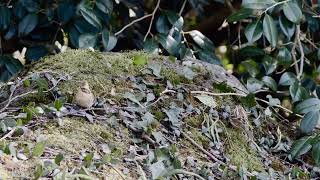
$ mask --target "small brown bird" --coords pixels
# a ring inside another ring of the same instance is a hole
[[[84,108],[90,108],[94,104],[95,98],[93,94],[90,89],[89,85],[87,81],[82,81],[78,90],[78,91],[75,96],[74,101],[76,104]]]

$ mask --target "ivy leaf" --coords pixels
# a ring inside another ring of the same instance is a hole
[[[19,23],[18,27],[18,31],[19,37],[21,37],[27,35],[32,31],[33,31],[36,26],[38,23],[38,15],[36,14],[29,14],[23,18]]]
[[[249,17],[253,14],[253,10],[251,9],[245,8],[243,8],[238,11],[229,16],[226,21],[230,23],[239,21],[245,19]]]
[[[310,98],[308,99],[303,101],[296,105],[295,110],[296,113],[301,113],[305,114],[312,111],[316,111],[320,110],[320,99],[316,98]]]
[[[0,30],[7,30],[5,29],[9,28],[10,23],[11,19],[11,12],[8,7],[2,6],[0,8]]]
[[[240,63],[246,68],[246,69],[251,76],[252,77],[256,77],[259,73],[260,72],[259,69],[258,64],[253,60],[247,60]]]
[[[156,28],[159,33],[167,34],[168,33],[170,28],[169,26],[169,22],[166,16],[164,15],[160,15],[157,20],[156,23]]]
[[[111,14],[113,9],[113,1],[111,0],[96,0],[96,5],[98,9],[99,9],[103,12],[107,14]]]
[[[279,81],[279,85],[285,86],[289,86],[298,81],[296,77],[297,76],[290,72],[285,72],[281,77]]]
[[[277,91],[277,85],[276,81],[271,77],[269,76],[265,76],[262,78],[262,82],[268,87],[274,91]]]
[[[202,95],[195,96],[200,102],[209,107],[215,108],[217,105],[215,101],[212,96],[210,96],[202,94]]]
[[[213,42],[204,35],[199,31],[195,30],[190,31],[189,33],[192,38],[196,43],[198,46],[205,50],[213,51],[214,47],[214,46]]]
[[[320,114],[319,110],[315,111],[311,111],[304,115],[303,119],[301,120],[300,129],[304,134],[308,134],[312,133],[312,132],[317,125],[319,121],[320,115]]]
[[[304,137],[294,142],[293,147],[292,145],[291,151],[289,157],[292,160],[299,157],[304,154],[308,152],[312,147],[311,142],[311,137],[309,136],[305,137]]]
[[[59,3],[59,5],[57,9],[57,12],[58,18],[61,22],[66,23],[71,20],[71,19],[75,13],[75,8],[73,4],[67,1],[68,2],[65,2]]]
[[[55,164],[60,165],[61,162],[64,158],[63,154],[59,153],[55,158],[54,160]]]
[[[255,78],[249,78],[247,81],[247,90],[248,88],[249,92],[253,92],[252,93],[257,91],[261,89],[263,86],[263,82],[260,81]]]
[[[246,29],[245,30],[245,35],[250,44],[251,44],[260,39],[263,33],[262,23],[259,21],[255,22],[253,22],[247,25]]]
[[[135,55],[133,58],[133,64],[136,65],[146,65],[148,61],[149,60],[145,57],[147,56],[141,55]]]
[[[270,15],[266,14],[263,21],[263,31],[265,36],[271,45],[272,47],[276,47],[278,39],[278,33],[276,27],[276,25],[273,19]]]
[[[262,61],[263,66],[266,72],[266,75],[272,74],[277,68],[277,65],[278,61],[270,56],[269,57],[268,55],[264,57]]]
[[[289,20],[294,23],[299,24],[302,18],[302,12],[300,8],[295,2],[289,1],[289,2],[284,4],[283,7],[283,11],[288,20]]]
[[[303,87],[297,82],[296,82],[292,84],[289,89],[291,97],[292,97],[293,102],[295,102],[303,100],[308,98],[309,96],[309,95],[306,89]]]

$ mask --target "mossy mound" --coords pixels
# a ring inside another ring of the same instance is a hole
[[[216,88],[210,80],[210,73],[197,69],[191,69],[192,78],[181,73],[183,69],[180,62],[169,61],[170,58],[149,54],[139,51],[116,53],[108,53],[92,52],[88,50],[68,50],[67,52],[47,57],[37,63],[33,64],[29,72],[24,72],[21,78],[28,77],[31,82],[19,89],[14,96],[30,91],[34,88],[39,88],[39,84],[33,82],[34,73],[49,79],[47,86],[53,87],[52,78],[63,78],[52,91],[44,94],[34,93],[25,96],[24,102],[15,102],[10,106],[19,105],[38,107],[45,109],[45,113],[35,114],[23,126],[29,127],[24,132],[22,136],[10,137],[3,141],[3,150],[13,142],[19,154],[24,154],[25,158],[17,158],[19,163],[27,164],[27,166],[14,169],[2,168],[14,177],[55,177],[64,173],[72,179],[77,177],[110,178],[110,174],[115,174],[115,179],[137,179],[144,176],[153,178],[158,174],[147,168],[157,164],[159,159],[166,161],[165,166],[169,169],[173,167],[178,167],[192,171],[198,174],[199,166],[213,168],[212,164],[200,150],[187,140],[179,137],[179,131],[186,131],[191,132],[193,140],[206,149],[212,148],[213,141],[202,130],[204,114],[209,113],[207,107],[192,95],[188,91],[201,90],[207,90],[211,92],[222,91]],[[221,152],[220,158],[223,162],[224,152],[228,152],[232,164],[239,166],[243,164],[251,170],[262,170],[263,168],[256,153],[249,148],[245,139],[238,130],[229,128],[227,132],[232,140],[231,146],[225,145],[226,150]],[[72,103],[73,96],[82,80],[87,80],[96,98],[106,103],[111,110],[116,105],[116,111],[108,111],[105,106],[98,105],[90,110],[81,110]],[[229,106],[233,109],[238,100],[225,96],[214,98],[218,106],[213,110],[221,111],[222,107]],[[57,96],[61,96],[66,98],[65,106],[69,113],[66,115],[60,114],[50,112],[56,105]],[[39,158],[33,155],[39,141],[45,142],[45,147]],[[195,157],[198,163],[196,168],[183,165],[190,155]],[[216,171],[211,170],[205,173],[200,168],[202,177],[208,177]],[[59,154],[63,154],[64,159],[59,164],[55,161]],[[161,72],[157,72],[157,69],[150,71],[152,63],[161,68]],[[162,149],[176,143],[176,149],[162,150]],[[145,59],[147,63],[135,63],[136,58]],[[133,93],[135,97],[123,97],[128,92]],[[142,89],[146,95],[141,97],[137,91]],[[22,110],[18,110],[12,113],[17,116]],[[22,121],[16,118],[20,128]],[[176,161],[176,155],[180,161],[180,167]],[[51,88],[44,88],[44,92]],[[71,109],[77,113],[70,113]],[[88,118],[94,122],[87,121]],[[170,93],[165,98],[166,93]],[[171,125],[176,121],[176,125]],[[162,151],[159,156],[158,151]],[[145,175],[140,174],[145,171]],[[160,170],[164,168],[159,166]]]

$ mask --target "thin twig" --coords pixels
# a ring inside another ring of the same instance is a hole
[[[294,62],[293,63],[295,67],[296,74],[298,77],[299,71],[299,69],[297,60],[296,55],[296,50],[297,42],[298,40],[296,39],[300,37],[296,34],[296,35],[293,45],[291,52],[292,58]]]
[[[194,94],[205,94],[213,96],[237,96],[244,97],[248,96],[246,94],[234,93],[214,93],[203,91],[192,91],[189,93]]]
[[[157,3],[157,4],[154,10],[151,15],[152,16],[150,24],[147,32],[144,38],[144,42],[145,41],[147,37],[150,33],[152,26],[155,14],[157,11],[160,5],[160,1],[162,0],[158,0]]]
[[[147,18],[152,16],[152,14],[147,14],[149,15],[146,15],[137,19],[133,20],[133,21],[125,26],[119,31],[115,33],[115,36],[118,36],[120,34],[129,27],[134,24]]]
[[[217,158],[212,154],[206,150],[200,145],[194,141],[191,137],[188,136],[185,132],[181,131],[182,136],[186,138],[191,144],[195,146],[201,151],[205,154],[212,160],[216,162],[218,162],[225,165],[225,163]]]
[[[181,169],[174,169],[176,170],[171,170],[173,171],[169,172],[167,176],[171,176],[177,174],[184,174],[188,175],[193,176],[201,180],[205,180],[205,178],[204,178],[199,175],[195,173],[191,172]]]
[[[297,40],[300,51],[300,69],[299,73],[297,77],[299,79],[301,79],[301,77],[303,74],[304,63],[304,59],[305,55],[304,52],[300,38],[300,34],[301,28],[300,30],[300,25],[297,25],[296,28]]]
[[[184,1],[181,8],[179,12],[180,17],[181,16],[186,5],[187,1],[188,0],[184,0]]]

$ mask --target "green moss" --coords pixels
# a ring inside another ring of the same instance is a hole
[[[197,129],[191,129],[190,131],[192,134],[193,141],[194,139],[198,144],[202,145],[205,149],[208,149],[209,148],[210,140],[209,138],[205,136]]]
[[[201,128],[201,127],[203,120],[203,116],[201,115],[197,115],[199,116],[188,116],[185,120],[187,124],[195,128]]]
[[[227,129],[228,138],[227,145],[226,153],[227,153],[230,159],[232,165],[235,165],[239,167],[244,166],[250,171],[262,171],[263,169],[263,165],[258,156],[257,152],[250,148],[247,138],[245,136],[242,131],[233,129]]]
[[[158,121],[162,121],[165,117],[165,115],[162,111],[158,110],[155,110],[153,113],[155,117]]]

